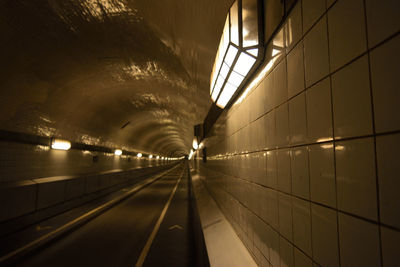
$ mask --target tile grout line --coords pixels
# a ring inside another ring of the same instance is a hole
[[[374,156],[375,172],[376,194],[377,211],[376,209],[377,216],[379,241],[380,263],[384,267],[383,262],[382,237],[380,211],[380,200],[379,187],[378,164],[377,146],[376,129],[375,115],[374,104],[374,100],[371,69],[371,53],[369,47],[368,23],[367,14],[367,5],[365,0],[363,0],[365,27],[365,32],[366,42],[368,53],[367,51],[368,67],[368,72],[370,92],[371,116],[373,134]]]

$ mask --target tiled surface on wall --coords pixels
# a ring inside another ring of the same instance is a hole
[[[116,156],[114,154],[98,153],[94,153],[86,151],[76,150],[62,151],[49,149],[48,147],[26,144],[6,142],[0,142],[0,182],[9,182],[55,176],[73,175],[77,175],[93,173],[118,169],[124,170],[142,166],[157,166],[162,161],[135,159],[134,157]],[[98,162],[93,162],[93,155],[98,155]]]
[[[261,266],[381,266],[396,266],[400,236],[400,198],[398,193],[400,168],[398,153],[400,149],[400,127],[399,52],[400,42],[398,13],[400,1],[350,0],[299,0],[272,41],[277,56],[272,56],[271,43],[268,47],[266,60],[262,68],[263,79],[233,107],[223,112],[206,141],[208,162],[199,166],[208,187],[241,238]],[[300,21],[302,25],[293,25],[294,21]]]

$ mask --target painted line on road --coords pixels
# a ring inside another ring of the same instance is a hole
[[[183,177],[184,171],[183,171],[178,180],[166,204],[160,215],[160,216],[152,232],[143,249],[137,261],[135,266],[138,267],[142,267],[143,264],[146,258],[148,253],[157,233],[164,218],[171,202],[180,182],[182,177]]]

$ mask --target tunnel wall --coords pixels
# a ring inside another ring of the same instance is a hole
[[[162,165],[164,162],[155,159],[149,160],[145,158],[138,159],[134,157],[120,156],[105,153],[84,151],[71,149],[67,151],[49,149],[49,147],[18,143],[8,142],[0,142],[0,182],[8,182],[47,177],[69,175],[78,175],[94,173],[111,170],[118,169],[126,170],[135,167],[141,167]],[[97,156],[98,160],[94,163],[93,156]]]
[[[398,71],[400,67],[399,49],[400,45],[398,10],[398,1],[358,0],[351,1],[341,0],[303,0],[298,2],[271,42],[280,51],[276,57],[266,55],[264,74],[256,86],[221,115],[205,142],[208,154],[207,163],[203,163],[199,154],[196,162],[204,176],[208,188],[246,246],[261,266],[309,266],[315,263],[324,266],[393,266],[397,264],[400,223],[399,168],[398,153],[400,146],[400,104]]]

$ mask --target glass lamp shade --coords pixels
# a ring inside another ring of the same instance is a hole
[[[259,10],[258,3],[261,0],[236,0],[228,12],[219,45],[210,79],[210,94],[212,99],[220,108],[224,108],[235,94],[241,87],[243,82],[249,74],[262,53],[258,53],[261,47],[259,42],[262,32],[259,26],[259,18],[261,10]]]

